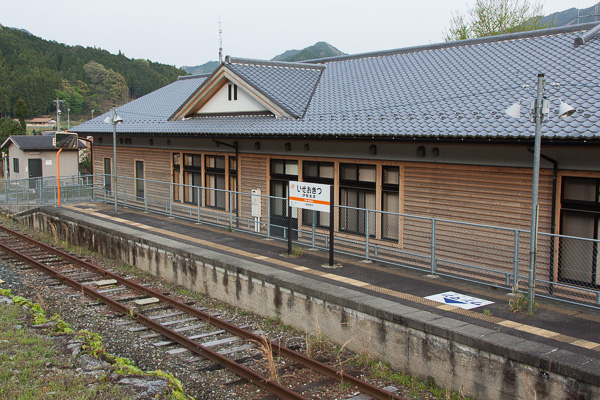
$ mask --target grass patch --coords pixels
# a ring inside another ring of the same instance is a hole
[[[125,400],[134,399],[127,395],[123,389],[106,381],[98,380],[89,376],[76,374],[69,356],[65,356],[58,353],[55,348],[55,344],[51,338],[30,333],[21,328],[31,320],[28,310],[15,304],[9,305],[3,303],[0,307],[0,399],[113,399],[117,398]]]

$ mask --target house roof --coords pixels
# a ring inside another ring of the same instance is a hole
[[[28,122],[33,123],[44,123],[53,122],[55,121],[51,118],[47,118],[37,117],[39,118],[34,118],[30,121]]]
[[[12,135],[8,137],[0,147],[5,148],[11,143],[15,144],[20,150],[33,151],[45,151],[50,150],[55,151],[57,150],[53,143],[54,134],[49,135],[36,135],[32,136],[28,135]],[[81,141],[79,141],[79,149],[83,149],[86,148],[85,144]]]
[[[503,111],[520,99],[534,100],[536,93],[537,75],[544,72],[546,80],[545,94],[553,103],[550,121],[541,127],[544,138],[563,139],[600,139],[600,53],[599,24],[583,24],[572,26],[349,56],[336,57],[302,63],[288,63],[229,58],[223,67],[288,111],[291,118],[278,118],[267,116],[207,116],[172,120],[172,116],[198,91],[210,76],[186,77],[118,108],[118,112],[125,122],[117,126],[117,132],[132,134],[263,136],[362,137],[443,139],[448,138],[510,139],[531,138],[534,134],[534,123],[529,123],[525,112],[519,120],[508,117]],[[111,133],[113,126],[103,123],[106,113],[70,130],[79,133]],[[572,117],[559,120],[556,115],[559,98],[578,109]]]

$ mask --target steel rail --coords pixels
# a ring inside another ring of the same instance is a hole
[[[217,318],[156,291],[137,284],[85,261],[0,225],[0,229],[5,231],[46,250],[73,263],[93,271],[102,276],[114,279],[119,283],[141,293],[158,299],[226,331],[235,336],[259,343],[264,343],[265,338]],[[292,360],[324,375],[355,386],[360,392],[369,395],[378,400],[402,400],[400,397],[360,379],[312,359],[281,345],[274,341],[269,341],[274,352],[281,356]],[[160,327],[157,331],[172,340],[179,342],[178,336],[190,340],[176,332],[164,334],[159,330],[167,328]],[[208,354],[215,353],[209,349],[204,349],[205,353],[199,354],[208,358]],[[216,353],[218,360],[224,359],[231,361]],[[133,311],[136,318],[145,317]],[[281,397],[285,399],[290,398],[296,399],[304,397]],[[240,375],[246,379],[254,382],[256,378],[250,379]],[[84,290],[90,290],[95,293],[93,289],[85,287]],[[227,367],[224,363],[211,359]],[[140,322],[147,326],[142,319],[140,318]],[[131,313],[128,308],[124,313]],[[299,396],[295,392],[291,392],[296,396]],[[150,319],[149,323],[155,324]],[[6,247],[0,244],[0,248]],[[52,274],[58,274],[54,270]],[[193,346],[199,346],[196,342]],[[190,350],[195,351],[186,346]]]
[[[137,313],[134,309],[127,307],[89,287],[82,284],[55,271],[43,264],[1,243],[0,244],[0,249],[56,278],[62,282],[91,297],[97,299],[115,310],[126,315],[130,315],[135,320],[165,336],[191,351],[205,358],[220,364],[235,374],[245,379],[250,383],[258,385],[270,393],[286,400],[308,400],[307,398],[287,388],[240,364],[209,349],[181,334],[163,326],[159,323],[152,320],[144,315]]]

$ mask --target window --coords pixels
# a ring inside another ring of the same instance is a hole
[[[330,185],[334,185],[334,162],[305,161],[302,163],[303,177],[303,181],[307,182],[325,184]],[[317,212],[312,210],[304,209],[302,211],[302,221],[303,225],[313,226],[313,215],[314,217],[314,225],[322,227],[329,227],[330,223],[330,213],[324,212]]]
[[[173,153],[173,158],[172,162],[173,166],[172,181],[174,183],[173,188],[173,201],[180,201],[180,176],[181,168],[180,161],[181,157],[180,153]]]
[[[198,204],[198,187],[202,186],[202,156],[199,154],[184,154],[184,171],[183,175],[184,181],[184,201],[193,204]]]
[[[376,232],[376,220],[375,213],[369,213],[362,209],[372,210],[376,210],[376,166],[372,165],[356,164],[340,164],[340,205],[345,207],[340,207],[340,230],[351,233],[362,234],[368,233],[370,236],[374,236]]]
[[[237,157],[228,157],[229,165],[229,190],[236,192],[238,191],[237,184]],[[232,194],[231,198],[233,203],[231,206],[231,210],[237,210],[237,200],[238,194]]]
[[[272,225],[271,233],[276,236],[284,237],[284,232],[286,232],[288,213],[287,201],[289,181],[296,181],[298,178],[298,161],[294,160],[272,159],[270,163],[270,171],[271,175],[270,186],[270,195],[278,198],[271,198],[270,211],[271,216],[270,220]],[[292,208],[292,229],[297,229],[297,208]],[[292,231],[292,238],[297,237],[297,231]]]
[[[590,239],[600,239],[600,179],[587,178],[564,177],[562,184],[561,213],[561,226],[560,233],[565,236],[578,237]],[[560,239],[559,256],[559,276],[561,280],[586,286],[600,287],[600,278],[598,272],[598,266],[600,262],[600,256],[597,242],[564,237]]]
[[[112,192],[112,188],[111,181],[112,183],[111,170],[111,159],[109,158],[104,158],[104,182],[105,190],[110,192],[111,190]]]
[[[228,84],[228,100],[231,101],[236,101],[238,98],[238,89],[237,85],[233,84]]]
[[[225,209],[225,200],[226,196],[225,187],[225,156],[206,155],[205,158],[205,183],[207,188],[206,193],[206,205],[212,207],[221,209]]]
[[[17,173],[20,172],[19,169],[19,159],[17,158],[13,158],[13,172]]]
[[[135,173],[136,181],[135,185],[136,189],[136,197],[139,199],[144,199],[145,195],[145,191],[144,170],[144,165],[143,161],[135,161]]]
[[[395,166],[384,166],[382,169],[382,211],[393,213],[399,213],[399,181],[400,183],[399,167]],[[398,239],[399,229],[399,216],[397,215],[384,213],[382,216],[382,238],[395,240]]]

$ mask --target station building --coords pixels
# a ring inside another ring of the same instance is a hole
[[[541,130],[542,150],[539,195],[539,232],[600,239],[600,24],[573,26],[294,63],[228,58],[211,74],[186,77],[116,109],[123,122],[116,126],[118,176],[147,179],[145,190],[129,185],[132,195],[163,196],[190,208],[201,206],[226,214],[233,208],[239,216],[251,218],[251,204],[214,191],[201,194],[191,186],[247,193],[258,190],[264,195],[286,197],[289,180],[333,185],[336,205],[382,211],[368,221],[353,208],[341,208],[334,217],[337,234],[363,240],[367,231],[370,240],[410,251],[424,246],[401,214],[528,230],[531,222],[532,169],[535,126],[528,106],[537,96],[538,74],[544,74],[544,96],[548,107]],[[538,270],[552,281],[575,281],[594,288],[600,286],[597,245],[574,249],[552,246],[549,239],[541,239]],[[111,174],[113,152],[112,125],[104,123],[108,112],[70,130],[93,138],[93,166],[95,174]],[[283,225],[288,212],[283,203],[269,208],[271,224]],[[297,226],[313,224],[313,214],[292,211]],[[558,108],[564,101],[577,110],[570,118],[558,118]],[[518,101],[524,107],[519,118],[510,118],[504,111]],[[329,225],[329,214],[318,213],[314,222],[321,230]],[[152,181],[177,183],[170,194]],[[587,263],[570,262],[572,252],[583,253]],[[472,257],[486,263],[479,249]],[[502,246],[493,237],[488,246]]]

